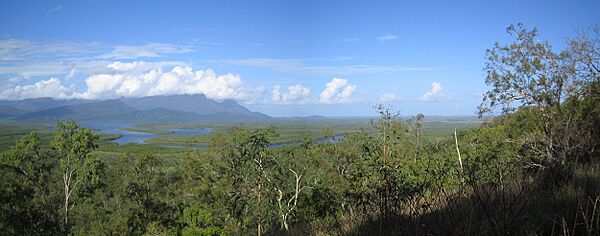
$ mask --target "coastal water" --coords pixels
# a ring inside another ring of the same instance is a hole
[[[115,123],[93,122],[82,123],[83,127],[92,129],[96,132],[102,134],[118,134],[122,135],[120,138],[114,139],[110,141],[115,142],[121,145],[130,143],[145,144],[144,140],[146,140],[154,137],[163,136],[186,135],[209,134],[212,130],[212,128],[198,129],[175,129],[177,128],[164,129],[169,131],[173,131],[173,133],[165,134],[157,134],[124,130],[122,128],[128,128],[132,127],[132,124],[122,123]]]
[[[122,136],[111,141],[121,145],[130,143],[141,144],[145,144],[145,140],[155,137],[164,136],[187,135],[191,135],[208,134],[212,132],[212,128],[196,129],[179,129],[175,128],[163,129],[174,132],[167,134],[158,134],[124,130],[124,128],[130,128],[134,124],[124,123],[89,122],[82,122],[82,127],[93,129],[95,133],[104,134],[119,134]],[[315,140],[319,143],[329,142],[334,143],[339,143],[342,138],[344,138],[344,135],[334,135],[336,136]],[[271,148],[281,147],[297,143],[296,141],[291,143],[279,143],[270,145]],[[166,147],[179,148],[191,148],[188,146],[168,146]],[[201,146],[196,147],[190,147],[197,149],[204,149],[207,147]]]

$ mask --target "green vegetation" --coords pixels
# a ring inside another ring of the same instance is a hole
[[[104,141],[111,141],[122,137],[124,135],[120,134],[100,134],[99,136],[99,140]]]
[[[165,136],[151,142],[177,144],[206,144],[207,149],[177,149],[153,145],[116,145],[71,121],[57,124],[55,129],[9,125],[2,129],[3,142],[13,138],[13,145],[3,149],[0,159],[0,231],[9,235],[263,235],[532,235],[597,235],[600,230],[600,96],[600,47],[586,37],[573,40],[566,52],[555,53],[532,32],[519,26],[508,28],[517,40],[508,46],[497,45],[488,52],[486,81],[491,88],[479,110],[482,115],[500,106],[505,112],[484,122],[450,122],[420,114],[410,119],[404,119],[388,107],[376,106],[379,118],[309,122],[286,121],[269,123],[149,125],[136,127],[152,130],[171,128],[213,128],[211,135]],[[346,135],[339,143],[316,142],[314,138],[331,137],[337,134]],[[30,135],[22,132],[28,128],[36,129]],[[274,148],[271,143],[290,143]]]
[[[51,129],[52,125],[36,125],[21,123],[0,123],[0,150],[6,150],[14,145],[15,141],[23,137],[32,132],[35,132],[42,143],[43,147],[47,148],[53,135],[53,131]]]
[[[364,131],[369,134],[373,134],[377,131],[371,126],[372,119],[364,118],[356,118],[352,119],[329,119],[314,121],[286,121],[270,122],[222,123],[174,124],[145,125],[135,126],[141,130],[145,129],[158,130],[170,128],[193,129],[212,128],[212,132],[208,134],[190,135],[160,136],[151,138],[145,141],[146,143],[159,145],[174,146],[201,146],[206,147],[210,146],[211,140],[217,135],[226,133],[234,126],[240,126],[249,129],[261,129],[272,126],[276,128],[279,135],[271,141],[276,144],[287,144],[299,142],[306,138],[318,140],[334,135],[341,135],[345,136],[357,132]],[[424,133],[437,138],[442,138],[455,129],[466,129],[479,127],[481,120],[473,117],[434,117],[431,121],[427,121],[424,126]]]

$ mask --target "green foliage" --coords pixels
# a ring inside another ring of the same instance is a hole
[[[183,210],[182,219],[183,222],[186,226],[182,230],[182,235],[197,236],[214,236],[227,235],[231,232],[229,230],[216,225],[215,220],[210,212],[206,210],[196,207],[188,207]]]
[[[572,114],[567,105],[585,94],[589,97],[594,97],[593,93],[588,93],[596,87],[589,83],[597,82],[600,77],[600,72],[597,67],[598,63],[598,43],[585,37],[569,41],[570,47],[559,53],[553,52],[549,43],[539,40],[537,30],[526,30],[521,23],[516,26],[511,25],[507,30],[510,35],[515,37],[515,42],[508,45],[502,45],[498,43],[491,49],[487,50],[486,73],[486,84],[492,86],[491,90],[486,93],[479,109],[480,116],[500,106],[505,114],[519,108],[530,109],[540,115],[541,125],[536,126],[541,130],[540,136],[532,135],[529,140],[533,149],[537,151],[536,156],[543,157],[529,164],[533,166],[563,169],[571,157],[573,149],[577,148],[572,139],[576,139],[577,127],[573,126]]]
[[[7,234],[55,234],[60,232],[59,223],[51,198],[51,192],[49,185],[52,169],[56,164],[40,151],[40,144],[36,134],[32,133],[16,141],[18,142],[8,151],[0,154],[0,187],[2,191],[0,195],[0,229]]]
[[[97,147],[97,143],[99,139],[98,135],[93,133],[88,129],[81,128],[75,121],[69,120],[65,125],[61,122],[57,122],[54,136],[50,146],[59,162],[60,171],[62,175],[64,192],[63,196],[64,201],[63,206],[64,210],[63,214],[64,220],[63,230],[69,233],[71,225],[69,221],[70,210],[72,201],[82,184],[86,179],[86,173],[97,173],[97,170],[84,169],[87,167],[98,167],[101,165],[86,165],[86,161],[90,152]]]
[[[99,135],[92,133],[90,129],[81,128],[74,120],[70,120],[65,124],[61,122],[57,122],[55,134],[51,143],[51,147],[58,157],[61,158],[61,165],[64,169],[72,162],[77,164],[78,162],[83,160],[94,148],[97,148],[97,142],[99,139]]]

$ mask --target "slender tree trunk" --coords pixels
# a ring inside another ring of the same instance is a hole
[[[261,236],[262,228],[261,222],[262,218],[260,212],[261,194],[261,190],[262,184],[259,184],[258,187],[258,194],[257,196],[258,200],[257,205],[258,203],[258,217],[257,234],[259,236]]]
[[[70,188],[68,172],[65,172],[64,177],[63,175],[64,185],[64,224],[65,234],[68,234],[69,230],[69,196]]]
[[[455,137],[455,141],[456,149],[458,156],[459,165],[460,169],[461,190],[461,192],[463,191],[465,179],[464,181],[464,172],[462,160],[461,155],[458,144],[457,134],[457,130],[456,127],[454,133]]]

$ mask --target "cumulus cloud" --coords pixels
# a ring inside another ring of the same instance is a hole
[[[379,41],[382,42],[388,41],[395,40],[399,38],[400,37],[396,35],[386,34],[386,35],[379,37],[375,38]]]
[[[245,87],[239,75],[233,74],[218,75],[210,69],[204,71],[199,69],[195,71],[189,66],[175,66],[171,71],[163,72],[161,68],[155,69],[142,73],[125,73],[101,74],[92,76],[86,79],[87,90],[80,94],[81,97],[91,99],[125,97],[132,97],[181,94],[203,94],[212,99],[219,100],[229,99],[248,102],[254,100],[256,95],[258,95],[256,90],[250,89]],[[113,69],[116,68],[123,70],[131,70],[133,65],[113,65]]]
[[[454,99],[452,96],[447,95],[442,92],[443,88],[441,83],[437,82],[433,82],[432,85],[431,90],[423,94],[419,99],[420,101],[427,102],[445,102],[450,101]]]
[[[70,87],[66,87],[62,85],[59,79],[55,78],[49,78],[51,79],[39,81],[34,84],[21,86],[20,85],[0,92],[0,99],[9,100],[19,100],[31,98],[47,97],[51,97],[61,99],[69,98],[73,96],[75,91]]]
[[[276,104],[304,104],[309,101],[310,93],[310,89],[300,84],[296,84],[288,87],[286,93],[282,93],[279,85],[274,86],[272,93],[272,102]]]
[[[245,86],[239,75],[233,74],[218,75],[210,69],[204,70],[194,70],[189,66],[175,66],[169,71],[164,72],[161,67],[140,72],[136,69],[148,67],[147,62],[134,62],[130,63],[112,63],[107,66],[114,70],[110,73],[95,74],[86,78],[85,83],[87,87],[83,92],[75,92],[71,87],[64,86],[58,78],[40,81],[32,85],[18,86],[4,90],[0,94],[0,99],[19,99],[41,97],[50,97],[62,99],[74,98],[95,99],[107,99],[123,97],[136,97],[160,95],[189,94],[203,94],[212,99],[219,100],[224,100],[228,99],[250,103],[258,99],[262,95],[264,88],[250,88]]]
[[[326,104],[330,104],[349,103],[352,95],[356,89],[356,85],[348,84],[348,80],[340,78],[333,78],[328,84],[327,82],[325,89],[321,92],[319,102]]]
[[[394,102],[400,100],[400,99],[396,94],[392,93],[385,93],[383,94],[382,94],[379,100],[381,101],[379,102],[385,103]]]

